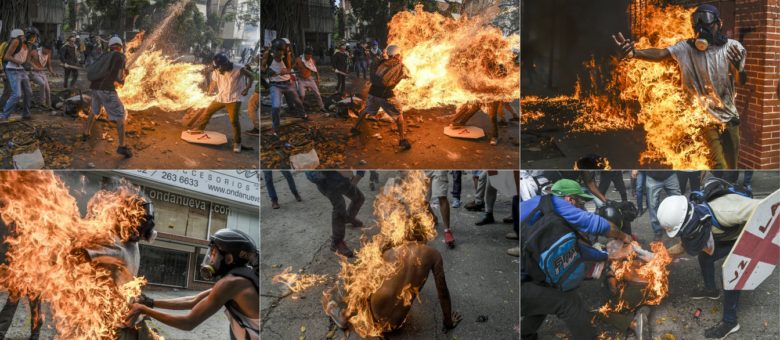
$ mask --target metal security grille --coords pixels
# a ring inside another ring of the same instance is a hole
[[[167,285],[171,286],[186,287],[187,281],[189,253],[182,251],[140,245],[140,249],[141,257],[139,275],[144,276],[149,283]]]

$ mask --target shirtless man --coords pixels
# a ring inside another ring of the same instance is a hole
[[[399,263],[399,267],[395,275],[385,280],[379,289],[370,296],[370,305],[375,324],[387,324],[386,331],[396,330],[402,326],[412,305],[401,298],[405,286],[411,285],[412,297],[407,301],[413,301],[426,283],[429,273],[433,273],[437,291],[443,315],[443,328],[445,332],[456,327],[462,318],[461,314],[452,311],[450,297],[446,282],[442,257],[439,251],[426,245],[424,241],[417,240],[389,249],[382,254],[385,261]],[[326,306],[326,312],[340,328],[345,329],[349,327],[347,321],[348,317],[344,312],[345,305],[343,301],[342,290],[337,287],[333,287],[330,295],[333,300],[329,301]]]

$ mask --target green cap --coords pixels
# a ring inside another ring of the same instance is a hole
[[[569,179],[561,179],[553,184],[551,191],[554,195],[562,197],[565,196],[577,196],[584,199],[588,201],[594,199],[594,196],[588,194],[583,191],[579,183],[573,180]]]

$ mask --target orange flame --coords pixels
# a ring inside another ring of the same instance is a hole
[[[632,249],[625,261],[612,261],[611,268],[615,277],[618,281],[630,279],[646,282],[646,286],[643,291],[644,297],[642,304],[651,305],[657,305],[668,295],[668,277],[669,271],[666,267],[671,263],[672,259],[662,242],[652,242],[651,247],[654,257],[648,262],[634,261],[637,255]],[[599,308],[599,313],[606,315],[611,312],[618,312],[628,307],[626,302],[623,298],[623,288],[621,288],[615,303],[611,301]]]
[[[11,295],[38,298],[50,305],[59,338],[113,339],[117,336],[116,329],[122,322],[130,299],[140,294],[141,288],[146,282],[141,276],[125,283],[115,282],[111,269],[104,266],[95,266],[84,258],[84,249],[115,243],[117,239],[124,241],[137,233],[135,228],[145,213],[137,189],[122,183],[115,191],[99,191],[88,201],[86,217],[81,218],[75,198],[71,196],[64,182],[52,172],[18,172],[0,172],[0,216],[12,232],[4,241],[8,244],[7,263],[0,266],[0,286],[8,289]]]
[[[516,57],[511,49],[519,47],[519,35],[504,37],[500,29],[486,25],[489,15],[472,18],[464,16],[456,20],[434,12],[425,12],[422,5],[418,4],[413,12],[403,11],[394,15],[389,24],[388,43],[400,47],[404,63],[411,76],[401,81],[395,88],[395,94],[404,109],[424,109],[452,105],[460,105],[472,101],[511,101],[519,98],[519,66],[515,63]]]
[[[291,292],[295,293],[299,293],[318,284],[326,283],[328,279],[328,275],[295,273],[291,273],[292,267],[287,267],[283,272],[276,275],[272,278],[272,283],[276,284],[281,283],[288,287]]]
[[[206,94],[199,86],[205,82],[203,71],[207,66],[172,60],[156,50],[128,52],[128,60],[134,59],[124,84],[117,92],[126,109],[132,111],[142,111],[151,108],[157,108],[167,112],[182,111],[192,108],[198,109],[207,107],[214,97]],[[128,51],[141,44],[144,34],[138,34],[133,40],[128,43]]]
[[[344,284],[344,301],[347,305],[345,310],[349,323],[361,337],[381,336],[382,332],[390,331],[391,325],[374,320],[370,306],[370,296],[379,289],[384,282],[396,272],[400,263],[384,261],[383,253],[387,249],[410,243],[414,240],[430,240],[436,237],[435,225],[426,203],[427,180],[422,171],[412,171],[401,182],[394,185],[387,185],[384,190],[374,201],[374,210],[380,232],[369,241],[364,235],[361,240],[362,246],[355,254],[356,260],[351,264],[344,256],[340,259],[341,267],[338,277]],[[402,290],[399,299],[405,303],[411,304],[412,298],[416,293],[410,286]],[[323,300],[323,308],[330,298],[326,292]]]

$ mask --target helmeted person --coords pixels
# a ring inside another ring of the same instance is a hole
[[[744,69],[746,57],[746,50],[738,41],[728,38],[723,31],[723,24],[718,9],[711,4],[699,5],[691,16],[691,23],[696,36],[679,42],[667,48],[652,48],[636,50],[632,40],[624,38],[621,32],[612,38],[622,48],[625,57],[653,61],[661,61],[673,58],[679,66],[682,79],[682,86],[691,99],[698,101],[697,106],[705,108],[713,119],[713,123],[702,131],[709,145],[714,169],[734,169],[737,165],[739,146],[739,129],[740,119],[735,103],[736,94],[735,79]]]
[[[30,27],[24,32],[19,29],[12,30],[10,35],[11,39],[3,57],[3,66],[11,91],[10,97],[4,104],[0,113],[0,121],[8,120],[18,101],[23,99],[23,106],[22,119],[27,120],[32,118],[30,110],[30,101],[32,97],[32,92],[30,80],[28,74],[23,65],[29,61],[31,57],[31,49],[27,44],[34,44],[39,39],[39,31],[34,27]]]
[[[585,202],[595,199],[592,195],[585,193],[578,182],[568,179],[560,179],[551,186],[551,194],[540,195],[520,203],[521,239],[521,310],[522,320],[520,329],[522,339],[535,339],[539,328],[549,314],[554,314],[564,321],[575,339],[593,339],[597,337],[596,331],[591,322],[592,316],[576,291],[585,276],[585,261],[600,262],[611,258],[608,253],[592,247],[584,234],[602,235],[629,243],[634,240],[631,236],[620,231],[619,227],[600,216],[583,210]]]
[[[290,51],[289,43],[282,39],[276,39],[272,41],[272,48],[268,58],[265,58],[262,66],[261,71],[269,74],[272,111],[271,109],[273,135],[278,137],[278,130],[281,124],[280,118],[282,103],[282,96],[286,99],[288,105],[296,110],[300,114],[301,118],[308,119],[303,104],[293,82],[293,62],[292,55]]]
[[[201,265],[200,273],[207,281],[215,277],[217,281],[212,288],[190,297],[160,300],[147,299],[141,303],[133,303],[126,317],[126,323],[133,325],[140,314],[144,314],[169,326],[185,330],[191,330],[220,310],[224,305],[226,315],[230,323],[229,331],[230,339],[259,339],[259,293],[258,248],[250,236],[240,230],[230,229],[220,229],[209,238],[209,250]],[[162,312],[157,309],[190,310],[186,315],[176,315]]]
[[[405,123],[403,113],[395,96],[394,89],[401,80],[408,77],[409,72],[402,62],[402,55],[400,47],[393,45],[389,45],[386,50],[388,58],[379,63],[375,72],[371,74],[371,85],[369,89],[367,101],[364,111],[360,113],[358,120],[351,130],[351,135],[360,135],[359,128],[366,114],[373,116],[377,114],[379,109],[381,108],[394,119],[397,125],[400,140],[399,144],[402,150],[407,150],[411,148],[411,145],[406,138],[405,133]]]
[[[216,86],[217,92],[217,96],[203,112],[194,125],[193,132],[200,133],[205,129],[213,115],[218,111],[223,108],[227,111],[232,130],[233,138],[233,152],[238,153],[242,151],[241,138],[240,116],[241,97],[246,96],[250,88],[254,78],[253,74],[241,64],[231,62],[225,53],[219,53],[214,56],[212,63],[214,68],[211,77],[211,81],[207,93],[212,94]]]
[[[704,283],[704,289],[696,288],[690,294],[692,299],[709,299],[716,300],[720,298],[721,292],[715,285],[715,262],[727,256],[731,251],[748,220],[761,201],[750,197],[745,193],[740,192],[724,180],[713,177],[707,180],[701,193],[692,195],[693,200],[681,195],[669,196],[662,201],[658,209],[658,220],[670,238],[679,236],[688,255],[697,255]],[[725,290],[724,294],[722,319],[715,325],[705,330],[704,337],[722,339],[740,329],[737,316],[738,305],[740,290]]]

